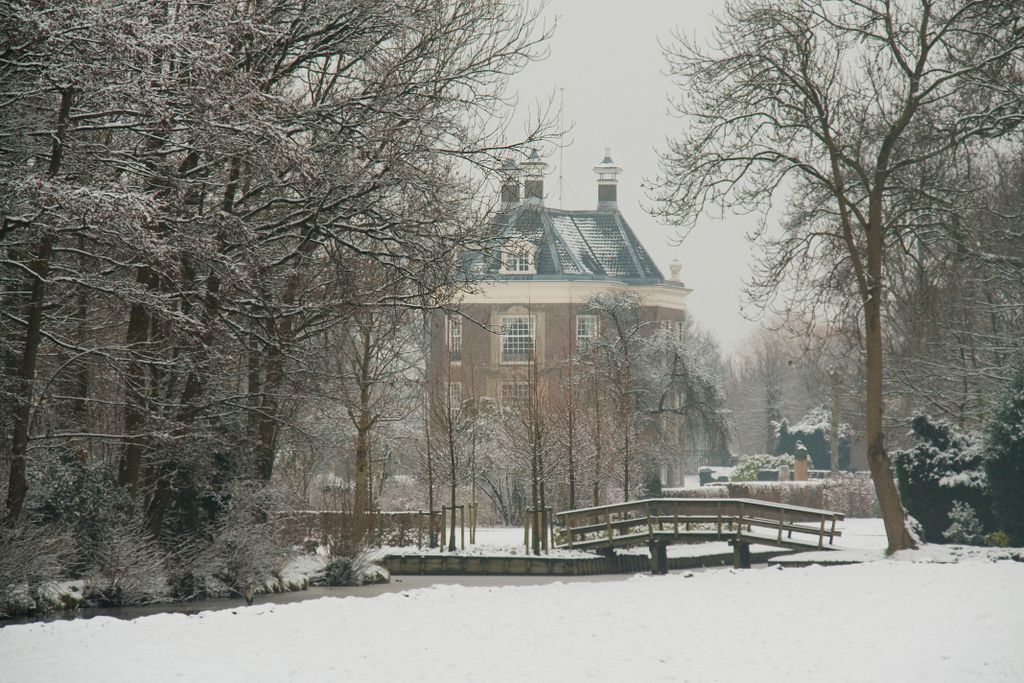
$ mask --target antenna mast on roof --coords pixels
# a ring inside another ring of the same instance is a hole
[[[563,179],[564,157],[564,88],[559,88],[560,96],[559,123],[559,148],[560,154],[559,163],[558,192],[558,208],[563,209]]]

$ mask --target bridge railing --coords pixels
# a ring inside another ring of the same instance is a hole
[[[841,532],[835,526],[845,518],[843,514],[830,511],[748,499],[705,499],[657,498],[559,512],[556,516],[564,533],[560,547],[611,547],[642,544],[646,541],[731,539],[787,546],[816,546],[824,549],[826,538],[830,547]]]

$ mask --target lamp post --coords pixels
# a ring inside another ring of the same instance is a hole
[[[842,382],[842,376],[839,370],[830,366],[827,372],[830,382],[831,403],[830,436],[830,446],[831,476],[837,476],[839,468],[838,443],[838,404],[840,387]]]

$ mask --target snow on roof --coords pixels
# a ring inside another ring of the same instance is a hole
[[[583,211],[554,209],[536,205],[522,205],[505,211],[495,218],[496,224],[501,227],[507,240],[527,240],[536,246],[536,275],[501,274],[500,244],[491,253],[477,256],[468,267],[489,278],[525,278],[580,277],[663,281],[664,277],[618,210]]]

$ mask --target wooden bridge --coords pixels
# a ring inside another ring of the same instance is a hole
[[[734,548],[734,564],[738,567],[749,567],[749,544],[769,545],[794,550],[832,549],[834,539],[842,534],[835,526],[845,518],[843,514],[830,511],[747,499],[721,499],[655,498],[561,512],[556,515],[559,525],[564,528],[564,535],[557,547],[610,552],[615,548],[647,545],[650,549],[652,572],[663,573],[666,566],[666,546],[675,543],[695,543],[726,539]]]

